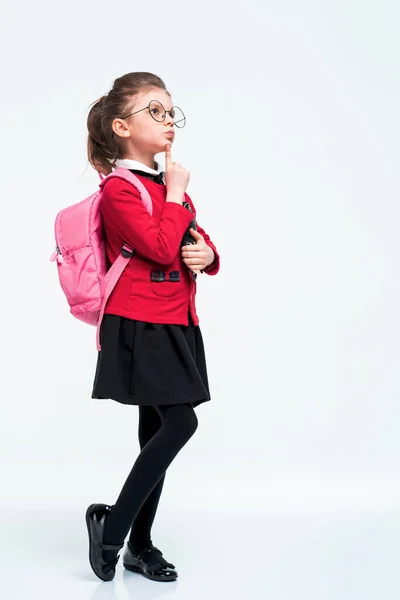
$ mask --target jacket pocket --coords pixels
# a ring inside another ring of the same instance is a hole
[[[162,271],[152,270],[150,274],[150,287],[154,294],[160,297],[170,297],[176,295],[181,291],[182,287],[181,276],[182,278],[181,272],[178,270]]]

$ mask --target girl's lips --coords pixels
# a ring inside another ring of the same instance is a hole
[[[175,136],[174,132],[166,132],[166,136],[167,135],[171,137],[174,137]]]

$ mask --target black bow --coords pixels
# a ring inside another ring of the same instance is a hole
[[[163,176],[166,174],[162,171],[160,172],[156,175],[143,171],[136,169],[129,169],[131,172],[142,175],[156,182],[156,183],[163,184]]]
[[[164,173],[162,170],[158,175],[154,176],[154,180],[156,183],[163,184],[163,179]]]

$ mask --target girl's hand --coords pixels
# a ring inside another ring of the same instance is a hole
[[[172,162],[171,151],[171,144],[167,143],[165,147],[165,179],[167,190],[167,192],[180,193],[184,194],[187,188],[190,178],[190,174],[180,163]]]
[[[214,261],[214,252],[206,243],[203,236],[193,228],[190,228],[189,231],[196,241],[196,244],[186,245],[181,248],[182,254],[182,258],[186,265],[193,271],[198,273]]]

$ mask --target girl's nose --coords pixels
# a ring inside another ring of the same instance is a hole
[[[174,124],[174,120],[171,116],[169,112],[166,111],[165,116],[165,123],[169,125],[173,125]]]

